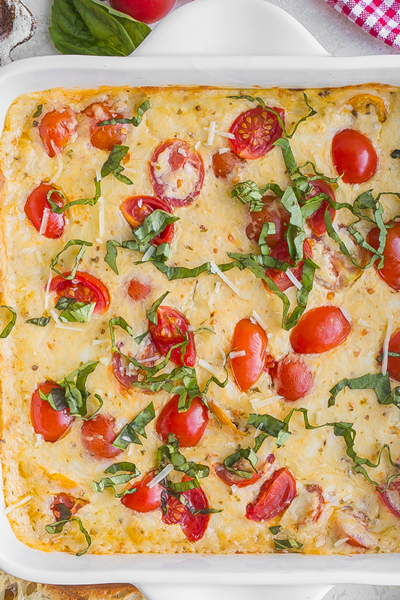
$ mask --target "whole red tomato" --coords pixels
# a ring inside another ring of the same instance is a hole
[[[170,12],[174,6],[176,0],[111,0],[110,5],[115,9],[129,15],[139,21],[149,24],[157,22]]]

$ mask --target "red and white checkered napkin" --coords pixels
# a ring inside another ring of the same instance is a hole
[[[325,0],[339,12],[343,14],[373,36],[400,50],[400,0]]]

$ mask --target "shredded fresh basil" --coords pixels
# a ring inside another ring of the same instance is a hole
[[[129,150],[129,146],[115,145],[111,151],[109,157],[103,165],[101,171],[101,177],[104,178],[112,173],[115,178],[121,182],[128,185],[133,185],[133,182],[127,177],[122,174],[124,167],[120,164],[123,158],[125,157]]]
[[[335,404],[337,395],[346,387],[352,390],[357,390],[370,389],[375,392],[379,402],[382,405],[394,404],[398,408],[400,408],[400,386],[398,386],[392,390],[390,383],[390,377],[387,372],[384,376],[381,372],[376,374],[367,374],[356,378],[350,379],[346,378],[337,383],[330,391],[330,397],[328,403],[329,408]]]
[[[168,510],[167,502],[168,496],[176,497],[189,511],[193,516],[200,514],[206,515],[209,514],[214,514],[218,513],[223,512],[223,509],[203,508],[205,509],[196,509],[192,506],[190,502],[183,493],[176,492],[170,488],[165,488],[161,494],[161,506],[163,515],[166,515]],[[167,485],[170,483],[166,480],[163,481]]]
[[[146,312],[146,316],[149,321],[156,326],[158,326],[158,322],[157,313],[159,307],[162,303],[166,297],[166,296],[170,294],[170,291],[167,291],[160,297],[154,302],[150,309]]]
[[[62,322],[77,322],[82,323],[90,321],[94,311],[96,303],[77,302],[74,298],[69,298],[61,296],[54,307],[61,312],[59,317]]]
[[[12,330],[15,325],[17,317],[16,312],[13,308],[6,305],[1,305],[0,308],[4,308],[8,310],[11,314],[12,315],[11,319],[0,333],[0,337],[1,339],[9,337],[8,336]]]
[[[63,504],[57,504],[57,508],[61,514],[61,519],[58,521],[45,526],[46,532],[50,534],[59,534],[63,531],[65,524],[73,522],[77,522],[81,532],[85,537],[87,547],[83,550],[77,553],[76,556],[81,556],[87,552],[91,545],[91,538],[88,532],[85,528],[80,518],[76,516],[72,516],[71,511]]]
[[[294,549],[300,550],[303,546],[303,544],[292,538],[288,538],[290,539],[275,539],[273,540],[274,544],[274,547],[276,551],[282,551]]]
[[[36,318],[32,318],[25,321],[26,323],[36,325],[34,326],[44,327],[48,325],[51,319],[51,317],[47,317],[41,316],[43,317]]]
[[[272,535],[276,535],[280,533],[281,529],[282,529],[281,526],[272,526],[268,528]]]
[[[64,247],[53,259],[50,266],[51,269],[66,280],[73,280],[76,275],[79,265],[85,252],[85,248],[88,247],[93,246],[93,243],[77,239],[73,239],[68,241],[68,242]],[[56,269],[56,266],[62,253],[72,246],[79,246],[80,248],[77,255],[75,259],[74,265],[69,275],[65,276],[61,272]]]
[[[172,464],[175,471],[184,473],[190,480],[186,481],[176,482],[168,481],[164,487],[174,492],[179,493],[192,489],[198,488],[200,484],[199,478],[209,477],[209,468],[205,465],[196,463],[192,461],[187,461],[184,455],[180,452],[178,439],[172,434],[168,434],[168,443],[158,448],[157,463],[159,471],[163,470],[167,464]]]
[[[254,181],[250,180],[236,184],[231,193],[231,198],[236,197],[243,205],[249,204],[249,212],[261,212],[264,207],[263,197],[267,191],[272,191],[278,198],[282,198],[284,192],[278,184],[271,183],[266,185],[263,189],[258,188]]]
[[[59,195],[65,199],[64,196],[60,190],[52,189],[47,193],[47,199],[51,207],[51,210],[53,213],[60,214],[73,206],[80,205],[84,205],[95,206],[101,196],[101,178],[97,180],[97,175],[94,179],[95,189],[95,194],[93,198],[81,199],[75,200],[67,203],[62,206],[58,206],[52,199],[52,195],[55,193]]]
[[[38,106],[37,104],[37,108],[34,114],[33,113],[33,118],[35,118],[39,117],[42,113],[43,108],[43,104],[39,104]]]
[[[137,117],[132,117],[131,119],[127,118],[114,118],[97,123],[98,127],[118,124],[130,124],[137,128],[141,124],[143,116],[146,111],[150,109],[150,104],[149,100],[147,100],[139,106],[137,113]]]
[[[257,456],[255,452],[252,448],[242,448],[233,454],[225,458],[223,462],[225,469],[241,478],[251,479],[254,474],[250,471],[234,468],[235,464],[242,460],[246,460],[249,464],[254,473],[257,473],[256,465],[258,460]]]
[[[141,441],[137,434],[147,439],[145,428],[155,417],[155,410],[152,402],[144,409],[129,423],[125,425],[113,443],[114,447],[124,450],[132,443],[142,445]]]
[[[400,149],[397,149],[393,150],[390,154],[391,158],[396,159],[400,158]]]
[[[134,464],[130,462],[118,462],[108,467],[105,471],[105,473],[113,475],[112,477],[104,477],[98,482],[93,482],[92,488],[96,491],[102,493],[107,488],[112,488],[117,499],[136,492],[136,488],[128,488],[121,492],[117,492],[117,486],[127,483],[141,474],[140,472]]]
[[[142,334],[134,338],[134,340],[139,346],[145,338],[146,338],[149,333],[149,329]]]
[[[179,217],[173,215],[165,211],[157,209],[152,212],[144,219],[143,223],[134,229],[133,232],[134,237],[138,244],[144,245],[149,243],[162,232],[164,231],[167,226],[179,220]]]

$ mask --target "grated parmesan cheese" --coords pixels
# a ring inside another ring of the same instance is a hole
[[[338,540],[338,541],[334,543],[334,547],[337,547],[342,545],[348,541],[350,539],[347,537],[343,538],[342,538]]]
[[[242,297],[239,291],[234,284],[232,284],[228,278],[219,268],[214,261],[211,261],[210,264],[211,271],[212,273],[217,275],[231,288],[233,292],[239,296],[240,298]]]
[[[254,310],[253,311],[252,316],[257,323],[259,324],[262,329],[266,330],[267,328],[267,326],[265,322],[258,313]]]
[[[44,207],[43,215],[40,227],[39,232],[40,235],[44,235],[46,230],[50,214],[51,211],[50,208],[46,207],[45,209]]]
[[[290,269],[287,269],[286,274],[289,279],[298,290],[300,290],[302,289],[302,285],[301,283],[292,272]]]
[[[383,375],[386,375],[387,371],[388,361],[388,351],[390,339],[392,331],[393,323],[393,319],[391,315],[388,320],[388,323],[385,337],[383,345],[383,353],[381,371]]]
[[[170,473],[174,470],[174,468],[172,464],[168,464],[160,473],[149,482],[147,484],[147,488],[148,486],[150,490],[151,489],[161,481]]]
[[[186,151],[182,148],[178,148],[177,152],[182,155],[182,156],[187,157],[187,155]]]
[[[138,207],[141,208],[143,204],[143,201],[141,197],[138,202]]]
[[[242,350],[238,351],[234,351],[230,353],[230,358],[232,359],[236,358],[245,357],[246,356],[246,352],[245,350]]]
[[[63,324],[59,319],[59,317],[56,312],[54,309],[50,310],[50,313],[53,318],[55,322],[55,327],[61,329],[77,332],[82,332],[84,328],[77,328]]]
[[[213,144],[216,130],[216,123],[215,121],[211,121],[208,128],[208,134],[207,145],[210,146]]]
[[[94,340],[92,341],[92,345],[94,346],[106,343],[107,343],[110,341],[107,339],[103,340]]]
[[[104,198],[105,197],[101,196],[98,201],[99,209],[99,239],[95,240],[99,242],[102,241],[105,231],[105,213],[104,202]]]
[[[58,148],[51,139],[50,141],[51,145],[58,161],[58,167],[56,172],[52,179],[49,181],[49,185],[55,184],[61,175],[63,168],[63,162],[60,150]]]
[[[350,323],[352,323],[352,319],[351,315],[346,307],[342,306],[340,309],[342,313],[346,320]]]
[[[30,502],[31,502],[32,498],[33,498],[32,495],[26,495],[16,502],[13,503],[6,508],[4,510],[4,514],[7,515],[11,512],[16,509],[24,506]]]
[[[274,396],[269,398],[261,399],[254,399],[250,401],[251,404],[256,413],[258,408],[264,408],[267,406],[283,399],[283,397],[281,396]]]
[[[225,147],[218,149],[218,153],[221,155],[226,153],[230,151],[230,149],[226,147]]]
[[[216,377],[219,377],[220,374],[216,368],[215,368],[210,364],[204,360],[203,359],[199,359],[199,366],[206,370]]]
[[[143,256],[141,262],[145,262],[152,256],[156,249],[155,246],[150,246]]]
[[[201,144],[201,142],[199,141],[197,141],[194,147],[196,151],[198,150]]]
[[[52,279],[52,272],[50,268],[49,277],[46,285],[45,292],[44,310],[48,309],[49,305],[49,291]]]
[[[239,487],[235,484],[233,484],[232,486],[231,484],[231,489],[234,494],[238,488]]]

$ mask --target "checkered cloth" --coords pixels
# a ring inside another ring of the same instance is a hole
[[[329,4],[373,36],[383,41],[388,45],[400,49],[400,0],[326,0]]]

